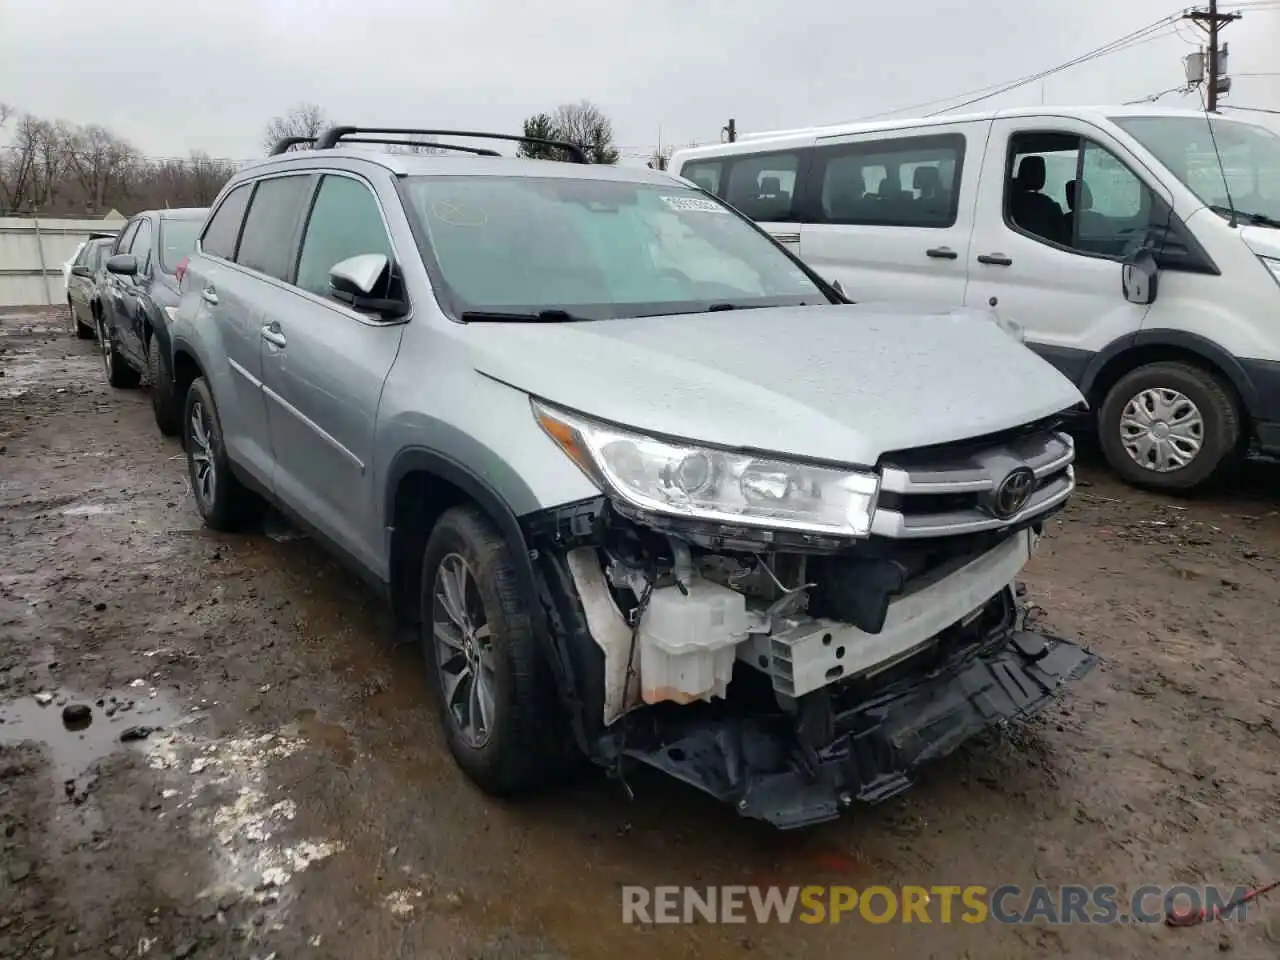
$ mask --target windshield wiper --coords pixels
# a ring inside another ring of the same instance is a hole
[[[594,318],[575,315],[563,309],[547,309],[535,312],[464,311],[460,316],[461,322],[536,322],[545,323],[588,322]]]
[[[1213,204],[1208,206],[1212,211],[1226,217],[1230,217],[1234,214],[1237,220],[1242,220],[1250,224],[1275,228],[1280,228],[1280,220],[1260,213],[1254,213],[1237,209],[1233,211],[1229,206]]]

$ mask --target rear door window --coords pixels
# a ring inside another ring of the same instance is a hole
[[[231,191],[219,206],[209,223],[201,240],[201,248],[203,253],[229,260],[234,259],[238,236],[250,195],[252,184],[243,184]]]
[[[963,135],[944,135],[826,146],[817,151],[815,178],[821,182],[820,205],[822,220],[829,223],[944,228],[953,226],[957,220],[958,189],[965,144]]]
[[[244,266],[280,280],[289,280],[294,260],[295,238],[313,183],[313,177],[307,173],[268,178],[258,182],[249,207],[235,261]]]

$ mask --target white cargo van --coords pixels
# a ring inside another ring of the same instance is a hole
[[[1253,447],[1280,455],[1280,136],[1262,126],[1215,114],[1124,106],[1075,108],[1039,107],[972,115],[819,128],[745,137],[736,142],[681,151],[673,156],[670,168],[749,215],[855,300],[906,300],[944,305],[995,306],[1002,317],[1021,323],[1029,345],[1078,384],[1096,414],[1102,446],[1112,467],[1131,483],[1173,491],[1196,488]]]

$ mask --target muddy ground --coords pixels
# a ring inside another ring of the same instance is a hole
[[[1085,458],[1080,494],[1046,539],[1026,578],[1049,626],[1090,643],[1106,660],[1058,706],[1015,736],[985,738],[931,768],[911,792],[841,823],[799,834],[776,834],[661,778],[638,776],[630,802],[617,782],[589,774],[534,801],[510,805],[483,798],[453,766],[438,730],[417,651],[397,644],[379,603],[312,544],[281,529],[228,538],[203,529],[190,501],[179,448],[155,429],[146,392],[108,389],[93,343],[74,339],[62,314],[27,312],[0,321],[0,957],[504,958],[962,956],[980,958],[1187,956],[1275,957],[1280,950],[1280,902],[1262,903],[1245,920],[1180,930],[1159,926],[838,925],[626,926],[621,921],[621,884],[1088,884],[1258,884],[1280,877],[1280,586],[1280,468],[1256,464],[1234,490],[1188,503],[1133,493]],[[63,706],[89,706],[90,726],[68,731]]]

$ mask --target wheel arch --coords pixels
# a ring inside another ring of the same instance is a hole
[[[204,376],[203,368],[194,350],[181,340],[174,340],[171,348],[172,370],[174,381],[176,401],[180,412],[185,407],[186,395],[191,384],[195,379]]]
[[[451,507],[469,502],[480,508],[494,524],[507,542],[520,584],[529,600],[535,629],[543,633],[546,628],[545,616],[538,601],[538,592],[528,546],[516,514],[497,490],[479,474],[447,455],[428,448],[415,446],[401,450],[393,459],[387,474],[383,514],[388,546],[390,590],[393,608],[408,623],[417,623],[422,556],[426,539],[439,516]]]
[[[1190,363],[1220,377],[1237,403],[1241,417],[1250,418],[1258,402],[1258,392],[1247,371],[1232,354],[1207,337],[1179,330],[1154,329],[1141,331],[1115,341],[1095,356],[1086,369],[1080,388],[1093,410],[1099,411],[1108,392],[1125,374],[1146,364],[1164,361],[1180,361]]]

